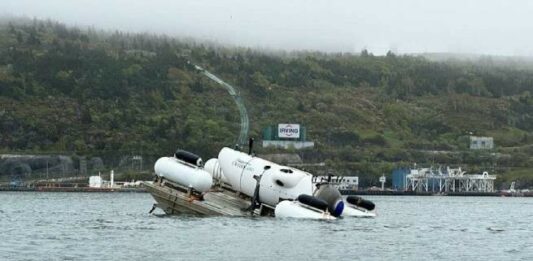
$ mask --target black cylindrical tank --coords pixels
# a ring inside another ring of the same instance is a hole
[[[177,159],[181,160],[194,165],[198,166],[202,166],[203,163],[201,157],[195,154],[184,150],[178,149],[177,149],[174,155]]]
[[[302,194],[298,196],[298,200],[299,202],[318,209],[325,211],[328,209],[328,203],[323,200],[317,198],[310,195]]]
[[[357,196],[348,196],[346,199],[347,202],[356,206],[361,207],[370,211],[374,209],[375,208],[375,204],[373,202],[369,201]]]

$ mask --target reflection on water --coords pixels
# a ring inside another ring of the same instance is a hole
[[[264,217],[249,218],[174,216],[148,214],[153,202],[149,194],[129,193],[65,193],[1,192],[0,197],[0,260],[122,260],[126,259],[139,260],[308,260],[394,260],[398,259],[411,260],[478,260],[482,259],[495,260],[533,260],[533,226],[529,225],[533,218],[533,198],[457,197],[367,197],[375,202],[378,208],[378,217],[374,219],[345,219],[333,221],[324,221],[264,218]]]

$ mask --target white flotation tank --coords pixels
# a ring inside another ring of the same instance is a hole
[[[376,217],[375,208],[375,204],[370,201],[358,196],[351,195],[346,197],[345,207],[342,216],[351,217]]]
[[[291,201],[285,200],[287,201],[282,201],[278,203],[275,209],[275,218],[295,218],[318,219],[323,219],[330,220],[337,219],[326,212],[315,209],[310,208],[305,206],[301,203],[297,201]]]
[[[354,217],[367,218],[371,218],[376,217],[376,213],[374,212],[363,209],[358,208],[350,204],[346,204],[342,214],[343,217]]]
[[[205,163],[204,168],[213,178],[213,179],[218,180],[223,182],[228,183],[228,181],[219,165],[218,159],[214,158],[213,158],[211,159],[210,159]]]
[[[174,157],[162,157],[156,161],[154,167],[155,173],[159,176],[184,186],[192,188],[200,192],[204,192],[208,191],[211,187],[213,182],[211,175],[202,168],[195,165],[190,164],[180,160]]]

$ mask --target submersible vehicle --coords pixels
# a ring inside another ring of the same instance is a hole
[[[358,197],[350,196],[344,199],[337,188],[327,182],[313,183],[312,179],[313,175],[307,172],[287,166],[283,166],[252,155],[251,148],[248,154],[240,151],[225,147],[219,152],[218,157],[208,160],[204,165],[202,160],[198,155],[179,149],[172,157],[163,157],[157,160],[154,166],[155,174],[155,183],[144,183],[147,189],[157,202],[152,209],[159,208],[168,214],[226,215],[231,216],[271,216],[284,218],[334,219],[347,216],[360,217],[371,217],[375,216],[373,203]]]

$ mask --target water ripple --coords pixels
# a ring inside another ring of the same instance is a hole
[[[93,193],[48,193],[2,192],[0,196],[2,207],[0,211],[0,260],[177,260],[397,260],[477,260],[482,256],[499,259],[533,260],[533,240],[530,222],[533,218],[533,199],[437,197],[368,197],[378,205],[380,215],[374,219],[341,219],[334,221],[322,221],[266,218],[212,217],[149,215],[146,210],[154,203],[149,194]]]

